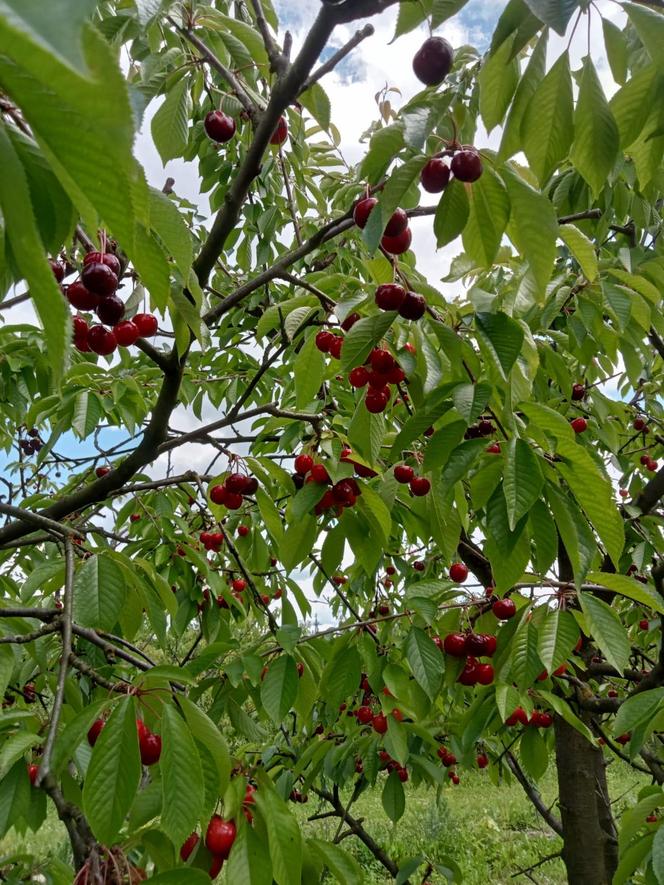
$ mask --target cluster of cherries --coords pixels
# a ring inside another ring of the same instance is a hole
[[[225,861],[229,856],[237,835],[236,823],[232,820],[225,820],[220,814],[214,814],[209,821],[205,836],[205,845],[213,859],[209,871],[210,878],[214,880],[219,874]],[[200,840],[200,836],[194,831],[185,841],[181,847],[180,852],[181,860],[186,863],[196,848]]]
[[[137,719],[136,723],[139,745],[140,756],[142,764],[146,766],[150,766],[156,764],[160,759],[162,748],[162,740],[160,736],[152,732],[141,719]],[[102,717],[93,722],[87,733],[87,739],[90,746],[94,747],[102,731],[106,727],[106,722]]]
[[[494,678],[494,670],[491,664],[478,662],[477,657],[492,657],[496,649],[496,637],[490,634],[470,634],[453,633],[445,636],[442,642],[442,649],[450,656],[461,659],[465,659],[465,665],[458,678],[459,683],[465,686],[488,685],[492,683]],[[440,636],[436,644],[440,646]]]
[[[36,428],[32,428],[27,431],[27,439],[20,439],[18,443],[19,446],[24,455],[28,456],[40,451],[43,445],[43,442],[39,436],[39,432]]]
[[[430,481],[425,477],[416,475],[415,470],[408,465],[402,464],[394,466],[394,476],[397,482],[401,484],[408,485],[413,496],[418,497],[426,496],[429,492],[431,487]]]
[[[235,120],[230,116],[219,110],[213,110],[208,113],[204,120],[204,128],[206,133],[211,140],[221,144],[229,142],[235,135],[237,127]],[[270,139],[270,144],[278,146],[284,143],[288,136],[288,123],[286,117],[281,116],[273,133]]]
[[[354,478],[345,478],[335,483],[331,488],[326,490],[321,499],[315,506],[315,512],[317,516],[330,509],[336,508],[337,515],[341,515],[344,509],[353,507],[362,491]],[[294,464],[295,470],[294,480],[296,487],[300,488],[305,484],[314,482],[323,485],[331,485],[331,479],[325,465],[315,462],[313,457],[306,453],[302,453],[296,457]]]
[[[397,311],[402,318],[415,321],[420,319],[426,311],[426,301],[423,295],[406,290],[401,284],[389,283],[378,286],[375,293],[375,303],[382,311]]]
[[[80,311],[94,311],[101,323],[90,326],[85,318],[77,315],[73,317],[73,337],[75,347],[81,352],[93,352],[99,355],[110,356],[119,346],[130,347],[141,337],[149,337],[157,333],[158,323],[154,314],[138,313],[130,320],[123,319],[125,312],[124,304],[117,294],[121,269],[121,263],[115,254],[108,252],[92,251],[85,254],[80,279],[61,288],[71,306]],[[62,284],[67,269],[60,261],[50,260],[50,264],[57,281]]]
[[[392,255],[399,255],[405,253],[410,248],[412,241],[412,234],[407,213],[401,208],[397,208],[391,216],[386,225],[380,243],[383,250]],[[364,229],[368,223],[369,217],[378,201],[375,197],[368,196],[356,203],[353,213],[353,220],[359,228]]]
[[[518,724],[540,728],[549,728],[553,723],[553,718],[551,714],[545,711],[534,710],[529,719],[527,712],[519,705],[505,721],[505,725],[512,728]]]
[[[646,452],[640,456],[640,464],[646,468],[649,472],[656,472],[658,468],[658,462],[654,459]],[[635,418],[632,425],[634,430],[645,435],[649,432],[646,419],[640,416]]]
[[[200,540],[206,551],[219,552],[224,540],[224,535],[220,532],[209,532],[205,531],[200,534]]]
[[[238,510],[242,505],[245,497],[252,495],[258,490],[258,480],[254,477],[236,472],[230,474],[225,480],[223,484],[218,484],[211,487],[209,493],[210,499],[214,504],[226,506],[229,510]]]
[[[443,191],[452,176],[465,183],[471,183],[477,181],[482,175],[483,167],[480,155],[476,148],[470,144],[460,146],[452,146],[449,150],[436,155],[429,160],[422,170],[420,178],[423,189],[430,193],[439,193]],[[450,165],[449,166],[442,157],[452,154]]]
[[[371,352],[365,364],[352,369],[348,376],[351,386],[357,389],[369,386],[364,400],[366,409],[372,414],[381,413],[386,409],[391,397],[390,385],[397,385],[404,381],[406,376],[403,370],[389,351],[376,346]]]

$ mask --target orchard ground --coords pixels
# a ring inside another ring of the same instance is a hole
[[[527,876],[518,872],[561,850],[561,840],[547,828],[516,781],[494,785],[488,771],[462,771],[459,786],[447,786],[436,796],[422,787],[417,790],[406,784],[406,811],[398,826],[392,826],[383,811],[379,791],[364,793],[354,805],[354,814],[371,824],[372,835],[393,856],[404,860],[420,853],[433,862],[449,856],[461,867],[464,885],[505,885],[512,882],[528,882]],[[25,851],[43,859],[50,857],[69,859],[70,851],[64,827],[51,811],[38,837],[31,833],[21,838],[13,831],[0,842],[0,871],[7,855]],[[618,759],[613,758],[607,773],[611,795],[616,798],[614,812],[618,817],[630,803],[628,797],[635,794],[649,780]],[[306,823],[307,818],[319,810],[315,797],[311,796],[307,804],[290,804],[307,836],[332,840],[338,827],[337,819]],[[381,885],[393,881],[358,840],[344,840],[345,848],[358,859],[365,873],[365,885]],[[567,882],[562,859],[556,858],[537,868],[535,874],[539,885]],[[551,766],[539,785],[544,800],[549,807],[557,798],[557,786],[554,772]],[[444,883],[443,877],[430,876],[431,883]],[[219,885],[230,885],[222,873]]]

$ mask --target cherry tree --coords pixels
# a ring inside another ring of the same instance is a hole
[[[0,541],[0,681],[4,695],[0,752],[0,829],[39,832],[51,808],[69,833],[73,867],[55,859],[40,870],[54,883],[237,881],[254,885],[363,881],[350,841],[358,840],[398,883],[464,880],[455,861],[389,854],[353,807],[365,790],[379,791],[387,818],[401,820],[412,784],[424,790],[463,789],[464,771],[477,767],[496,784],[516,779],[560,842],[570,883],[664,882],[662,707],[664,696],[662,496],[664,492],[663,372],[664,6],[660,0],[618,3],[616,21],[581,0],[508,0],[485,50],[452,45],[445,31],[465,0],[326,0],[297,50],[269,0],[55,0],[47,5],[0,1],[0,372],[3,464]],[[411,65],[422,88],[396,102],[386,86],[354,167],[343,158],[325,78],[374,35],[374,22],[397,11],[393,71]],[[163,162],[186,159],[197,169],[200,205],[179,195],[177,180],[152,188],[132,149],[143,125]],[[652,779],[615,821],[605,767],[615,755]],[[412,220],[428,225],[442,254],[440,280],[422,272],[412,248]],[[292,809],[309,799],[310,819],[338,818],[336,837],[319,839]],[[536,783],[555,764],[560,799],[552,809],[543,802]],[[598,73],[590,28],[600,30],[609,69]],[[587,27],[588,43],[580,62],[569,53],[572,35]],[[317,600],[328,600],[334,625],[320,628],[313,617]],[[422,45],[410,60],[398,39],[420,28]],[[38,861],[16,860],[17,874],[28,875]]]

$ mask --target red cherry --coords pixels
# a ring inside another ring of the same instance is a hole
[[[106,466],[100,466],[95,469],[95,474],[99,479],[106,475],[110,472],[111,468]]]
[[[360,313],[354,312],[347,316],[345,320],[341,324],[341,328],[345,331],[349,331],[361,318]]]
[[[406,296],[406,291],[402,286],[393,283],[391,284],[382,284],[376,289],[375,296],[375,303],[381,309],[387,311],[398,310]]]
[[[319,332],[318,332],[315,338],[315,344],[318,350],[323,353],[328,353],[330,349],[330,346],[335,337],[331,332],[324,330]]]
[[[162,741],[160,736],[149,731],[146,733],[139,734],[139,745],[141,761],[145,766],[150,766],[158,762],[161,754],[162,746]]]
[[[158,327],[158,320],[154,315],[147,313],[139,313],[132,318],[139,331],[139,335],[142,337],[150,337],[156,334]]]
[[[498,599],[492,604],[492,610],[496,618],[500,620],[507,620],[513,617],[516,613],[516,605],[512,600],[508,598]]]
[[[340,359],[344,339],[340,336],[333,336],[332,340],[329,347],[329,352],[332,357],[336,359]]]
[[[236,826],[233,820],[225,821],[220,815],[214,814],[211,819],[206,830],[205,845],[211,853],[224,859],[228,858],[236,837]]]
[[[482,685],[488,685],[492,683],[494,679],[494,670],[492,665],[487,663],[482,663],[477,665],[476,670],[476,678],[478,683]]]
[[[577,383],[573,385],[571,393],[571,399],[574,401],[580,401],[584,399],[586,394],[586,389],[585,384],[581,383]]]
[[[372,726],[374,730],[379,734],[385,734],[388,728],[388,724],[387,719],[383,713],[380,713],[373,717],[372,722]]]
[[[235,472],[228,475],[224,484],[228,492],[241,494],[245,491],[248,477],[243,474]]]
[[[349,374],[349,381],[352,387],[359,388],[365,387],[369,380],[369,373],[364,366],[360,366],[353,369]]]
[[[414,477],[415,476],[413,468],[407,465],[396,465],[394,468],[394,476],[398,483],[405,484],[409,484]]]
[[[572,428],[576,434],[580,434],[586,431],[587,427],[587,422],[585,418],[581,417],[578,417],[570,422]]]
[[[32,786],[35,786],[36,782],[39,772],[39,766],[35,764],[29,764],[27,767],[27,771],[30,782]]]
[[[452,67],[454,56],[453,49],[450,43],[442,37],[432,36],[425,41],[413,58],[413,70],[419,80],[427,86],[433,86],[441,84]]]
[[[362,229],[366,226],[370,214],[375,205],[379,202],[375,197],[367,197],[367,198],[360,200],[356,205],[353,212],[353,218],[356,225]]]
[[[214,110],[207,114],[204,121],[204,127],[207,135],[213,140],[219,143],[225,143],[231,140],[236,131],[236,124],[234,119],[219,110]]]
[[[488,637],[483,634],[470,633],[466,638],[466,645],[467,653],[479,657],[485,655],[486,641]]]
[[[87,339],[88,329],[88,323],[82,316],[74,316],[72,319],[73,337],[80,339]]]
[[[404,370],[400,366],[396,365],[387,373],[386,377],[389,384],[399,384],[405,380],[406,376]]]
[[[213,486],[210,490],[209,495],[212,502],[218,505],[224,505],[228,494],[226,488],[222,485],[218,485]]]
[[[373,370],[378,373],[385,373],[391,370],[395,364],[394,358],[389,351],[379,348],[375,348],[370,355],[370,362]]]
[[[430,193],[438,193],[444,190],[449,180],[450,174],[450,167],[440,158],[432,158],[423,168],[421,174],[421,182],[423,189]]]
[[[464,668],[458,678],[459,683],[465,686],[473,686],[477,684],[479,678],[479,674],[478,672],[479,668],[475,659],[470,656],[466,661]]]
[[[77,281],[67,286],[65,293],[68,300],[71,305],[78,310],[91,310],[95,309],[99,302],[99,296],[89,291],[82,282]]]
[[[402,233],[395,237],[391,237],[384,235],[381,240],[381,247],[387,252],[392,255],[399,255],[407,252],[410,247],[412,240],[412,232],[408,226]]]
[[[135,323],[131,320],[127,320],[116,324],[113,329],[118,345],[125,347],[133,345],[140,336],[139,331]],[[105,299],[108,301],[112,299]]]
[[[458,180],[464,182],[473,182],[481,177],[483,170],[482,162],[479,154],[473,150],[461,150],[454,155],[451,162],[451,171]]]
[[[630,741],[631,737],[631,733],[626,733],[617,737],[616,740],[619,743],[624,746],[626,744]]]
[[[270,144],[279,146],[285,142],[288,136],[288,124],[287,119],[283,116],[281,116],[273,133],[270,139]]]
[[[302,453],[296,457],[294,463],[295,471],[299,474],[303,476],[310,472],[314,464],[314,460],[312,456],[306,453]]]
[[[466,640],[466,635],[459,633],[453,633],[445,636],[443,643],[444,652],[452,657],[463,658],[467,655]]]
[[[117,349],[117,342],[113,332],[100,325],[95,325],[90,328],[88,332],[87,342],[91,351],[99,355],[110,355]]]
[[[492,454],[501,454],[501,447],[499,443],[496,442],[491,444],[486,448],[485,452]]]
[[[194,831],[186,840],[181,847],[180,852],[181,861],[186,862],[189,858],[196,847],[200,839],[199,835]]]
[[[645,818],[646,822],[650,823],[654,823],[657,822],[658,818],[656,814],[650,814]]]
[[[370,413],[375,414],[383,412],[387,406],[389,401],[389,394],[381,390],[380,391],[370,390],[365,397],[365,407]]]
[[[550,713],[546,712],[541,712],[539,715],[539,727],[545,728],[549,728],[553,723],[553,718]]]
[[[368,381],[369,387],[373,390],[384,390],[388,385],[388,374],[372,370],[368,372]]]
[[[86,266],[92,263],[102,263],[110,268],[113,272],[119,278],[121,271],[121,263],[117,256],[110,252],[91,251],[86,254],[83,259],[83,265]]]
[[[461,583],[465,581],[469,573],[468,567],[463,562],[454,562],[450,568],[449,573],[450,579],[456,583]]]
[[[319,483],[328,483],[331,481],[327,470],[323,464],[314,464],[310,470],[310,475],[313,481]]]
[[[634,419],[632,426],[634,430],[638,431],[642,431],[647,427],[647,422],[643,417],[638,417]]]
[[[110,295],[99,302],[96,309],[96,313],[100,321],[106,325],[113,326],[119,322],[124,314],[125,310],[124,304],[118,296],[114,295]]]
[[[484,649],[483,656],[488,657],[492,657],[496,651],[497,645],[497,641],[496,636],[488,634],[484,634]]]
[[[49,264],[55,278],[58,283],[61,283],[64,278],[65,274],[65,268],[63,264],[57,260],[49,259]]]
[[[409,353],[414,354],[417,352],[415,347],[412,343],[408,342],[407,341],[404,345],[404,349],[408,351]]]
[[[454,785],[458,785],[460,783],[460,779],[458,775],[454,774],[451,776],[451,780]]]
[[[424,571],[426,567],[424,562],[418,560],[413,563],[413,568],[417,571],[422,572]]]
[[[420,319],[424,314],[426,310],[426,301],[423,295],[412,292],[407,292],[406,296],[399,309],[399,314],[405,319],[416,321]]]
[[[476,761],[478,768],[483,769],[487,767],[489,763],[489,760],[486,754],[480,754],[476,757]]]
[[[106,297],[112,294],[116,291],[118,284],[118,278],[108,265],[101,262],[90,262],[84,266],[81,275],[81,280],[85,287],[91,292],[101,297]]]
[[[645,631],[649,630],[649,622],[647,618],[645,618],[640,620],[638,625],[640,630]]]
[[[92,724],[87,733],[87,739],[90,746],[94,747],[98,738],[106,723],[104,719],[97,719]]]
[[[355,714],[357,719],[360,724],[367,725],[373,722],[373,714],[371,708],[367,706],[362,706],[357,709]]]
[[[651,472],[656,472],[658,468],[658,463],[657,461],[653,459],[649,459],[645,466],[646,466],[647,470]]]
[[[528,725],[528,717],[526,712],[523,707],[518,706],[506,720],[505,725],[511,727],[517,724]]]
[[[235,593],[240,593],[244,591],[247,586],[247,582],[243,579],[234,579],[231,584],[232,591]]]
[[[431,484],[428,478],[416,476],[410,482],[409,487],[412,494],[417,497],[427,496],[431,488]]]
[[[401,208],[397,208],[390,218],[384,230],[384,236],[391,238],[397,237],[405,231],[408,226],[408,217],[405,211]]]

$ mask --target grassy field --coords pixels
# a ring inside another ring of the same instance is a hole
[[[462,772],[462,784],[445,788],[439,803],[431,791],[409,789],[405,816],[394,828],[382,809],[379,790],[373,795],[363,795],[352,808],[354,816],[364,818],[364,825],[374,838],[400,863],[420,853],[434,863],[449,855],[462,869],[464,885],[500,885],[504,883],[529,881],[518,871],[534,864],[541,858],[559,851],[561,842],[550,833],[532,807],[518,784],[495,787],[484,772]],[[11,834],[0,842],[0,853],[6,855],[15,851],[28,851],[40,858],[55,856],[62,858],[67,849],[63,827],[50,815],[37,838],[30,833],[24,838]],[[615,798],[628,795],[614,804],[614,811],[619,815],[630,794],[634,795],[643,782],[628,765],[615,761],[608,770],[611,795]],[[357,839],[349,838],[342,845],[361,862],[367,885],[381,885],[393,881]],[[339,823],[335,819],[306,823],[306,816],[316,812],[316,805],[311,801],[306,805],[293,806],[304,825],[307,835],[332,839]],[[564,867],[559,858],[537,868],[536,877],[540,885],[565,882]],[[554,777],[549,772],[540,785],[545,801],[553,803],[556,787]],[[442,885],[445,879],[434,874],[430,878],[431,882]]]

